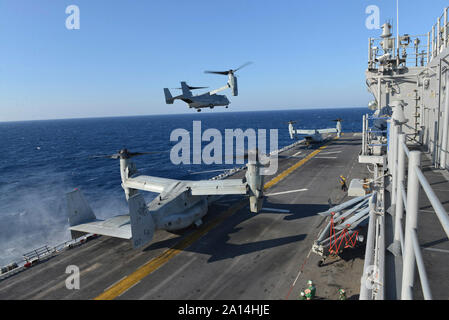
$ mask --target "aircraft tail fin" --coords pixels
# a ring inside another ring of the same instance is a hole
[[[130,216],[132,239],[133,247],[138,248],[144,245],[152,240],[155,230],[155,224],[153,218],[146,205],[145,201],[143,197],[139,192],[129,198],[128,201]]]
[[[77,189],[67,194],[67,200],[69,215],[69,221],[72,238],[77,238],[82,235],[87,233],[104,235],[124,239],[132,239],[133,247],[138,248],[152,240],[155,230],[155,223],[152,216],[147,207],[142,195],[138,193],[132,196],[128,199],[129,209],[129,215],[121,215],[110,218],[106,220],[100,220],[96,219],[95,215],[85,199],[81,191]]]
[[[74,191],[67,193],[67,200],[68,212],[69,216],[68,218],[70,226],[73,226],[90,222],[96,221],[96,217],[91,208],[85,199],[81,190],[75,189]]]
[[[67,199],[68,219],[70,227],[80,225],[97,221],[96,217],[94,213],[89,205],[85,199],[81,190],[77,189],[73,191],[66,194]],[[71,235],[73,239],[80,237],[82,235],[88,233],[83,231],[71,230]]]
[[[192,95],[192,94],[189,87],[186,82],[182,81],[184,82],[181,82],[181,86],[182,92],[184,97],[191,97]]]
[[[174,100],[168,88],[164,88],[164,92],[165,96],[166,104],[173,104]]]

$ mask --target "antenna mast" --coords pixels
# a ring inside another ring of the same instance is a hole
[[[397,19],[396,23],[397,31],[397,60],[399,63],[399,57],[400,51],[399,44],[400,46],[399,33],[399,0],[396,0],[397,4],[396,8],[397,10]]]

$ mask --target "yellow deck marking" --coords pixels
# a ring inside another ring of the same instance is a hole
[[[175,256],[191,245],[200,238],[223,221],[247,205],[247,200],[245,199],[227,209],[224,213],[188,236],[183,240],[164,252],[159,256],[151,260],[131,274],[112,286],[94,299],[95,300],[111,300],[119,296],[147,276],[159,268]]]
[[[327,148],[327,145],[324,145],[310,154],[308,156],[301,160],[291,167],[287,169],[280,174],[276,177],[264,185],[264,190],[268,189],[272,187],[284,179],[294,171],[303,165],[308,161],[319,153],[326,148]]]
[[[119,296],[142,280],[144,278],[155,271],[207,233],[226,219],[247,205],[247,200],[245,199],[232,206],[222,213],[216,218],[206,225],[203,225],[201,228],[189,235],[171,248],[162,253],[161,255],[149,261],[135,271],[107,289],[93,300],[112,300]],[[327,144],[319,148],[297,163],[264,185],[264,189],[267,190],[275,185],[319,153],[327,147]]]

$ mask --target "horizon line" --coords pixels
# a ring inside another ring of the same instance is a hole
[[[39,119],[12,120],[6,120],[0,121],[0,123],[29,122],[43,121],[66,120],[100,119],[111,118],[141,117],[150,116],[167,116],[186,115],[191,114],[200,115],[197,113],[183,112],[176,114],[138,114],[134,115],[98,116],[72,117],[55,118]],[[366,108],[368,107],[353,106],[348,107],[314,107],[298,108],[276,109],[272,109],[252,111],[248,110],[236,111],[226,111],[212,112],[215,113],[221,114],[224,113],[233,113],[256,112],[267,112],[282,111],[305,110],[333,109],[349,109]],[[211,112],[203,114],[213,114]]]

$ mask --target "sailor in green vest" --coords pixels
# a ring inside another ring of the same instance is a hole
[[[308,283],[308,290],[310,291],[310,295],[311,299],[315,298],[316,292],[316,288],[313,283],[312,280],[309,280]],[[306,295],[307,297],[307,292]]]
[[[306,299],[307,300],[312,300],[312,296],[311,291],[310,289],[305,289],[304,291]]]
[[[344,300],[348,299],[346,297],[346,293],[344,289],[339,289],[338,294],[339,292],[339,300]]]

